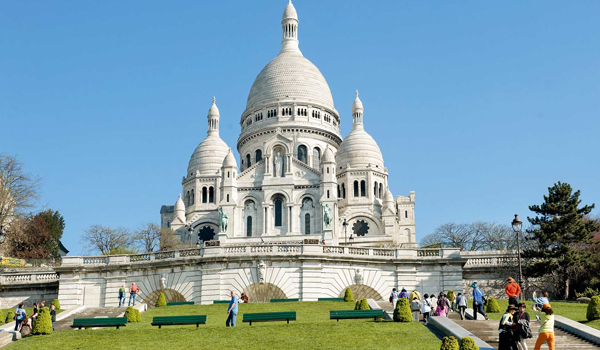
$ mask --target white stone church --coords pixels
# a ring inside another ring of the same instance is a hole
[[[256,78],[249,92],[246,108],[240,118],[241,132],[236,146],[242,162],[238,165],[231,149],[219,136],[220,113],[214,98],[208,113],[208,135],[193,152],[182,182],[182,194],[173,206],[161,206],[162,228],[171,227],[184,243],[197,244],[204,241],[216,240],[229,244],[302,242],[305,238],[323,240],[326,245],[389,246],[416,247],[414,214],[415,194],[394,197],[388,187],[388,173],[382,153],[376,142],[365,130],[371,118],[366,114],[357,92],[352,107],[352,116],[340,116],[336,108],[327,82],[317,67],[303,55],[299,48],[298,31],[300,22],[291,0],[283,12],[281,49],[276,57],[263,68]],[[349,122],[352,117],[352,131],[344,138],[339,131],[343,119]],[[226,217],[227,225],[220,225],[220,217]]]

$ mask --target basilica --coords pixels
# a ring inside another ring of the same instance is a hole
[[[208,134],[193,152],[182,182],[182,191],[174,206],[161,206],[161,224],[163,228],[171,228],[183,243],[200,246],[202,242],[213,241],[228,245],[256,243],[279,243],[302,242],[307,238],[329,245],[346,245],[378,247],[416,247],[414,214],[415,194],[394,197],[388,186],[388,173],[382,153],[376,142],[366,131],[373,118],[366,113],[357,91],[353,101],[351,116],[339,116],[327,82],[317,67],[301,53],[298,40],[299,20],[295,7],[290,1],[283,12],[281,49],[276,57],[265,66],[255,79],[248,96],[246,108],[240,118],[241,132],[236,145],[240,160],[239,165],[231,149],[219,136],[220,113],[214,98],[208,112]],[[352,131],[343,138],[340,132],[341,121],[349,122],[352,118]]]

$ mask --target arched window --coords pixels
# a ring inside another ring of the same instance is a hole
[[[250,154],[247,154],[246,159],[246,166],[248,169],[251,165],[251,159]]]
[[[320,164],[321,156],[321,152],[319,148],[315,147],[313,150],[313,168],[318,169]]]
[[[213,203],[215,202],[214,193],[214,188],[211,186],[209,189],[209,203]]]
[[[383,196],[383,190],[382,183],[380,183],[379,186],[379,198],[382,198]]]
[[[283,202],[281,199],[277,199],[274,201],[275,221],[275,226],[278,227],[282,226],[283,218],[282,219],[283,213]]]
[[[190,202],[191,204],[190,199],[191,199],[190,195],[190,191],[187,191],[186,195],[186,199],[185,197],[187,205],[189,206],[191,205]]]
[[[354,197],[359,197],[359,185],[358,181],[354,181]]]
[[[307,164],[307,147],[303,145],[299,145],[301,146],[298,146],[298,155],[297,153],[298,160],[299,160],[304,163]]]
[[[262,151],[258,149],[258,150],[255,151],[255,162],[258,162],[262,160]]]
[[[194,189],[191,190],[190,205],[194,205],[195,201]]]
[[[305,234],[311,234],[311,230],[310,223],[311,223],[310,218],[310,214],[308,213],[306,214],[305,215]]]
[[[247,237],[251,237],[252,235],[252,216],[248,216],[246,221],[246,233]]]
[[[366,195],[366,184],[364,180],[362,180],[361,183],[361,197],[365,197]]]
[[[341,198],[341,194],[340,185],[337,185],[337,197],[340,198]]]
[[[342,183],[342,198],[345,199],[346,197],[346,192],[345,185],[346,184]]]
[[[375,181],[374,186],[374,197],[377,198],[378,198],[378,185],[377,181]]]
[[[202,189],[202,203],[207,203],[207,189],[208,188],[204,187]]]

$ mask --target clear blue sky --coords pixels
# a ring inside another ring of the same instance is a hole
[[[331,1],[295,0],[300,20],[299,33],[301,51],[321,70],[329,84],[342,121],[342,135],[347,135],[351,126],[350,108],[357,88],[365,107],[365,129],[376,139],[383,153],[393,195],[416,191],[417,235],[419,239],[443,223],[481,220],[508,223],[515,212],[527,217],[527,206],[541,201],[549,186],[560,180],[582,190],[584,203],[600,202],[598,137],[600,133],[600,66],[599,1]],[[176,202],[192,151],[206,135],[206,114],[214,95],[221,113],[221,137],[235,150],[240,119],[253,79],[280,50],[280,19],[287,0],[273,1],[101,1],[3,1],[0,21],[0,152],[18,156],[30,171],[43,176],[43,203],[63,214],[67,223],[63,241],[72,254],[81,254],[79,235],[92,224],[133,227],[148,221],[159,221],[159,206]]]

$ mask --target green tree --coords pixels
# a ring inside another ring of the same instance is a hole
[[[444,337],[441,345],[440,350],[459,350],[459,344],[457,338],[451,336],[449,337]]]
[[[155,304],[155,307],[163,307],[167,306],[166,300],[165,296],[163,292],[161,292]]]
[[[52,305],[54,305],[56,310],[59,310],[60,308],[60,303],[58,299],[52,299],[51,304]]]
[[[350,288],[346,288],[344,298],[344,302],[354,302],[354,299],[352,291]]]
[[[48,335],[53,333],[52,323],[51,318],[50,312],[48,307],[44,307],[40,309],[33,325],[32,333],[35,335]]]
[[[139,311],[131,306],[130,306],[128,307],[127,307],[124,317],[127,317],[129,323],[138,322],[139,322],[138,317],[138,315]]]
[[[527,230],[530,240],[534,241],[534,246],[523,250],[523,256],[527,262],[524,272],[527,277],[542,277],[551,271],[561,283],[555,286],[558,291],[563,293],[565,299],[569,299],[570,291],[576,288],[570,284],[593,268],[590,250],[596,243],[592,239],[592,232],[600,230],[600,225],[586,217],[594,209],[594,204],[581,206],[580,193],[578,189],[575,193],[569,184],[559,182],[548,188],[548,195],[544,195],[544,202],[540,205],[533,205],[528,208],[538,216],[528,219],[533,228]]]
[[[409,301],[405,298],[399,298],[396,304],[393,315],[393,320],[396,322],[411,322],[413,318],[409,303]]]
[[[473,339],[474,338],[467,337],[463,337],[460,342],[460,350],[479,350],[479,347],[478,347]]]
[[[50,256],[57,259],[60,258],[59,249],[60,240],[61,240],[65,226],[65,222],[63,216],[57,211],[51,210],[53,209],[48,209],[37,214],[46,222],[49,233],[52,238],[46,242],[46,248],[48,251]]]
[[[596,296],[592,297],[590,302],[588,305],[586,317],[588,321],[596,320],[600,319],[600,298],[599,296]]]

